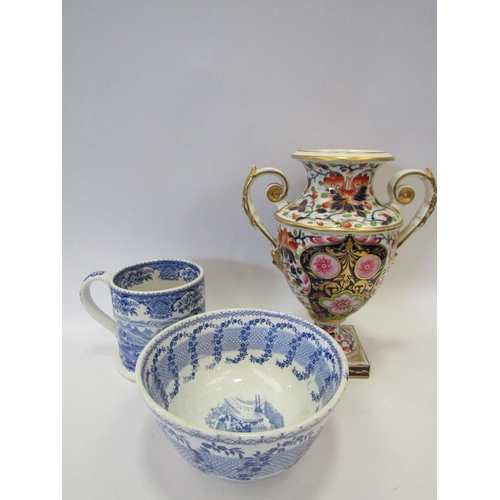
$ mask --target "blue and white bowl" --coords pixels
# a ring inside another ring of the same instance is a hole
[[[309,322],[284,314],[269,311],[245,309],[231,309],[201,314],[179,322],[166,329],[148,343],[139,358],[136,371],[136,380],[140,393],[168,438],[181,455],[196,468],[208,474],[231,480],[244,481],[259,479],[276,474],[294,465],[314,442],[344,391],[348,377],[348,364],[342,349],[327,333]]]

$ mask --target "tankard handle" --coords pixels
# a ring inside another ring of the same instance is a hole
[[[425,186],[425,197],[416,214],[402,230],[399,239],[398,248],[418,229],[423,226],[435,208],[437,200],[437,187],[434,175],[429,167],[425,171],[413,169],[402,170],[393,176],[388,185],[389,205],[393,208],[399,211],[402,206],[410,204],[414,200],[415,192],[411,186],[406,185],[400,186],[400,182],[407,177],[414,175],[420,177]]]
[[[90,291],[91,284],[97,281],[102,281],[110,288],[111,275],[103,271],[97,271],[87,276],[80,286],[80,298],[83,305],[86,310],[92,317],[116,336],[117,336],[115,324],[112,318],[105,313],[97,306],[92,297]]]
[[[250,223],[260,231],[270,242],[274,248],[272,252],[273,262],[277,267],[280,267],[279,258],[277,251],[277,243],[276,239],[265,226],[259,215],[258,215],[253,202],[250,197],[250,190],[252,185],[256,178],[262,175],[269,174],[278,176],[284,184],[274,183],[269,184],[266,191],[267,197],[270,201],[276,204],[278,210],[287,204],[285,198],[288,192],[289,186],[287,178],[280,170],[273,168],[264,168],[258,169],[252,165],[252,169],[246,180],[243,191],[243,207],[246,214],[250,220]]]

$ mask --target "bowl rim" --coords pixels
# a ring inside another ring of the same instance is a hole
[[[143,349],[136,363],[136,384],[143,399],[149,408],[158,416],[186,432],[211,439],[224,439],[238,441],[250,440],[254,441],[259,438],[287,436],[300,430],[311,428],[328,416],[339,401],[345,390],[349,376],[348,362],[345,353],[337,342],[327,333],[311,322],[295,316],[277,311],[255,308],[226,308],[202,313],[183,319],[164,329],[149,341]],[[183,326],[183,324],[198,320],[202,321],[204,318],[222,313],[229,313],[232,312],[271,315],[277,315],[285,319],[305,324],[312,329],[338,352],[342,361],[341,379],[338,387],[329,402],[316,413],[305,419],[282,428],[256,432],[238,432],[215,430],[201,426],[179,417],[165,409],[152,398],[142,381],[141,373],[143,365],[148,354],[155,344],[167,338],[176,329]]]

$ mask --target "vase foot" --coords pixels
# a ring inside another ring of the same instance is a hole
[[[342,348],[347,358],[349,366],[349,378],[369,378],[370,370],[370,364],[353,325],[326,325],[315,321],[316,325],[320,327],[332,336]]]

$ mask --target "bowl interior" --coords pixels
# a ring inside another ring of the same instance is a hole
[[[345,359],[332,339],[312,324],[293,317],[271,312],[234,310],[208,313],[182,321],[164,331],[147,346],[139,363],[141,382],[150,398],[170,415],[201,428],[237,432],[259,432],[282,428],[299,423],[314,415],[330,401],[338,389],[345,370]]]

